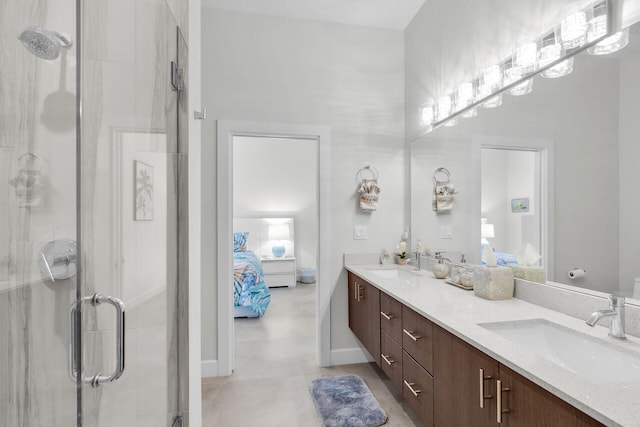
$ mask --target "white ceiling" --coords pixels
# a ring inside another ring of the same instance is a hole
[[[202,5],[206,7],[234,11],[284,17],[376,27],[404,30],[426,0],[202,0]]]

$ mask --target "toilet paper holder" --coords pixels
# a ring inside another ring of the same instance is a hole
[[[586,270],[585,270],[581,268],[575,268],[573,269],[568,271],[568,277],[572,280],[581,278],[585,276],[586,276]]]

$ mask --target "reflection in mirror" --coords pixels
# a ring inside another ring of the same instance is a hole
[[[529,196],[529,214],[548,209],[548,224],[541,215],[539,250],[542,254],[548,280],[587,289],[618,293],[639,298],[639,288],[634,296],[634,279],[640,276],[640,190],[640,175],[637,164],[640,159],[640,146],[637,142],[640,129],[640,23],[630,28],[629,45],[617,53],[597,56],[582,52],[575,57],[573,73],[560,79],[535,78],[534,90],[526,96],[504,96],[502,108],[490,110],[483,109],[471,120],[461,119],[457,127],[441,127],[411,143],[411,213],[412,239],[420,239],[433,251],[460,251],[467,254],[470,262],[479,263],[481,243],[480,223],[487,213],[479,197],[497,190],[498,184],[479,183],[488,166],[481,165],[481,147],[491,141],[543,141],[550,143],[549,156],[553,160],[548,168],[541,167],[540,178],[542,197]],[[454,210],[446,214],[437,214],[430,210],[430,173],[438,167],[450,169],[459,190]],[[527,198],[523,191],[522,196],[504,195],[502,210],[507,219],[487,218],[494,226],[496,248],[511,251],[516,242],[511,239],[500,244],[502,223],[520,214],[511,213],[511,199]],[[584,278],[570,279],[569,272],[577,268],[585,270]],[[441,239],[441,226],[452,227],[452,238]],[[515,166],[507,159],[508,166],[492,166],[504,170]],[[546,251],[543,239],[548,239]],[[545,182],[548,187],[544,198]]]

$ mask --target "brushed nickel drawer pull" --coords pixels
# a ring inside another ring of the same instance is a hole
[[[415,389],[412,387],[416,384],[412,382],[410,383],[405,380],[404,379],[404,383],[414,395],[416,398],[421,392],[421,390]]]
[[[484,389],[484,384],[485,380],[489,380],[492,379],[492,376],[485,376],[484,373],[484,369],[480,368],[479,371],[479,384],[480,408],[484,409],[484,400],[487,399],[491,399],[493,395],[489,395],[485,396]]]
[[[501,380],[496,380],[497,386],[497,406],[496,404],[497,412],[497,423],[502,423],[502,414],[507,413],[511,412],[510,411],[509,409],[502,409],[502,393],[505,392],[509,392],[511,388],[505,387],[507,388],[502,388],[502,384]]]
[[[382,311],[380,313],[386,320],[390,320],[394,318],[396,317],[394,315],[390,313],[386,313]]]
[[[386,363],[390,366],[394,363],[396,363],[395,360],[394,360],[390,358],[392,356],[386,356],[383,354],[381,354],[381,356]]]
[[[405,329],[403,329],[403,332],[407,335],[414,341],[416,341],[422,337],[414,333],[414,331],[408,331]]]

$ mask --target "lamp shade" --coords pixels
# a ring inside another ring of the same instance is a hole
[[[268,240],[286,240],[290,239],[289,227],[288,224],[273,224],[268,226]]]
[[[493,238],[495,237],[494,226],[493,224],[481,224],[481,237],[484,238]]]

